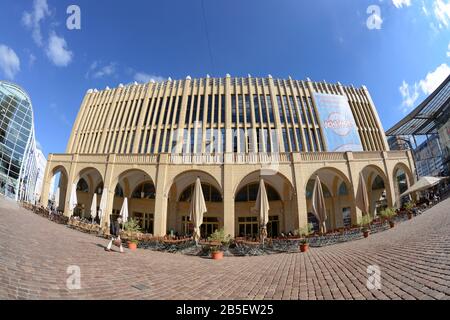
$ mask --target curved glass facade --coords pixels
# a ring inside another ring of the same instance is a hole
[[[31,200],[34,195],[34,187],[36,180],[36,150],[34,130],[32,105],[29,96],[19,87],[11,83],[0,81],[0,193],[10,198],[17,200]]]

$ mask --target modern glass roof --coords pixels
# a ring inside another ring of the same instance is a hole
[[[450,76],[448,76],[444,82],[428,97],[417,107],[409,114],[385,133],[389,136],[404,135],[425,135],[437,133],[437,129],[444,123],[448,121],[450,114]]]

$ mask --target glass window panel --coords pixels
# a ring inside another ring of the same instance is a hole
[[[271,99],[270,96],[271,95],[266,95],[267,107],[269,114],[269,118],[271,123],[275,122],[274,121],[274,112]]]
[[[307,146],[307,149],[304,151],[310,152],[312,151],[310,139],[309,130],[306,128],[304,128],[304,134]]]

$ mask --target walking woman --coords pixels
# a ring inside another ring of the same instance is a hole
[[[122,244],[120,237],[120,233],[122,220],[122,216],[119,216],[116,221],[111,223],[110,228],[111,239],[108,245],[105,249],[106,251],[110,252],[113,243],[117,244],[121,253],[125,253],[124,252]]]

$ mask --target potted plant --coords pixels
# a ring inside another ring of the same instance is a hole
[[[393,218],[395,217],[396,213],[394,208],[385,208],[381,213],[381,215],[384,220],[389,222],[390,228],[393,228],[395,225]]]
[[[410,202],[406,203],[404,207],[405,207],[406,211],[407,211],[408,219],[411,220],[413,216],[413,212],[412,209],[414,208],[414,204],[413,202]]]
[[[138,240],[136,238],[136,233],[140,231],[140,227],[137,221],[136,220],[131,218],[131,219],[124,223],[124,230],[126,231],[128,239],[127,244],[128,244],[128,248],[133,251],[137,249]]]
[[[359,224],[360,227],[362,232],[363,232],[364,238],[366,238],[369,236],[370,232],[370,224],[372,221],[372,217],[368,214],[366,214],[362,216],[362,217]]]
[[[313,229],[313,227],[312,223],[308,223],[304,228],[300,228],[296,233],[301,237],[300,244],[300,251],[303,252],[307,252],[309,248],[309,241],[308,237],[311,233]]]
[[[230,237],[229,235],[225,235],[225,233],[224,229],[219,229],[214,232],[209,238],[208,236],[208,241],[210,241],[210,250],[212,259],[217,260],[219,260],[223,258],[223,251],[221,250],[223,245],[227,245],[230,241]]]

